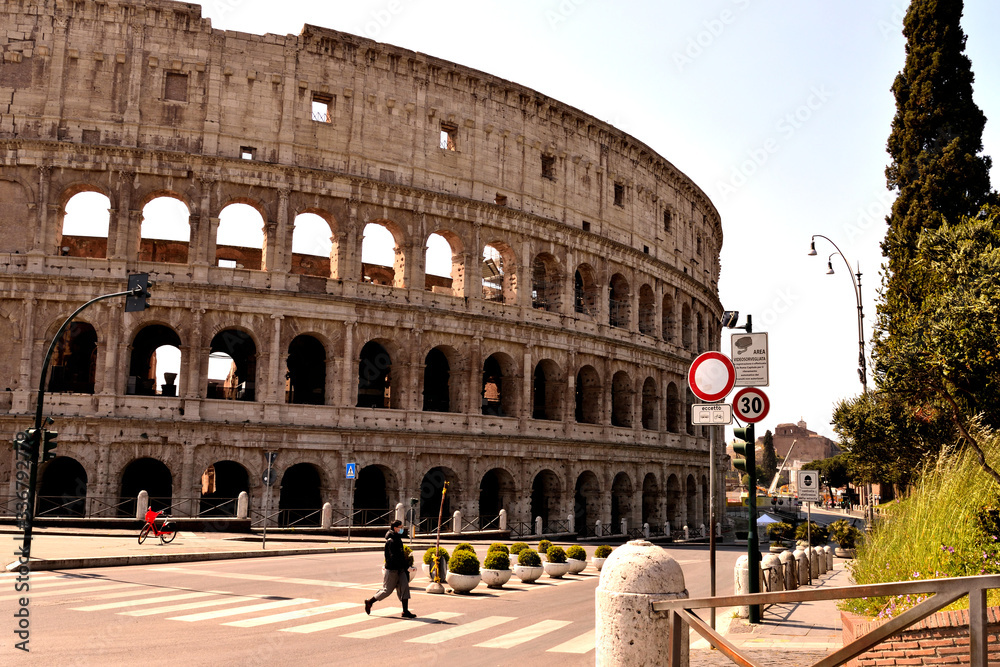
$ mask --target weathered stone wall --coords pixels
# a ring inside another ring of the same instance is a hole
[[[707,429],[688,426],[686,370],[696,352],[719,348],[718,253],[723,238],[718,214],[701,189],[640,141],[535,91],[456,64],[311,25],[295,37],[214,31],[197,5],[171,2],[11,2],[0,6],[6,36],[0,35],[0,163],[0,421],[10,433],[29,424],[46,347],[65,316],[94,295],[122,291],[127,274],[147,271],[156,284],[151,309],[126,314],[117,300],[94,306],[78,318],[94,328],[90,391],[48,393],[45,409],[59,420],[61,455],[78,463],[89,503],[126,493],[129,464],[148,458],[164,464],[173,498],[200,498],[205,468],[229,460],[243,468],[255,508],[260,505],[264,449],[278,451],[279,474],[300,463],[314,471],[317,497],[343,510],[352,504],[343,465],[379,470],[388,504],[427,495],[427,473],[442,468],[453,507],[475,517],[481,501],[504,507],[516,522],[541,512],[562,519],[586,500],[586,521],[707,524]],[[129,389],[137,341],[154,326],[175,334],[182,357],[177,396],[137,396]],[[208,399],[207,365],[216,340],[236,335],[253,343],[243,375],[254,400]],[[321,346],[312,364],[325,372],[318,405],[291,404],[285,396],[290,344],[304,336]],[[111,199],[108,238],[63,237],[64,207],[73,194],[96,191]],[[140,234],[145,204],[164,195],[189,207],[190,242],[151,242]],[[391,359],[391,397],[388,408],[357,408],[364,346],[374,340]],[[217,245],[220,211],[232,203],[250,204],[263,217],[265,240],[260,250]],[[394,236],[397,256],[389,280],[362,281],[361,233],[368,222],[383,224]],[[334,247],[329,258],[304,258],[291,253],[296,214],[319,214],[329,225]],[[449,411],[424,410],[425,359],[436,348],[448,359]],[[425,276],[424,246],[432,232],[446,237],[453,250],[452,281]],[[504,414],[483,414],[483,366],[492,355],[504,366]],[[505,273],[502,303],[484,298],[482,252],[487,243],[502,251]],[[548,299],[540,305],[534,266],[544,262]],[[593,303],[583,308],[573,280],[580,273]],[[597,408],[583,420],[575,412],[580,400]],[[328,114],[314,115],[313,100],[327,104]],[[243,268],[220,268],[218,259],[232,259]],[[535,401],[542,367],[545,400]],[[594,388],[575,386],[585,370]],[[618,311],[627,313],[618,327],[608,325]],[[441,148],[442,130],[454,143]],[[274,496],[285,498],[288,478]]]

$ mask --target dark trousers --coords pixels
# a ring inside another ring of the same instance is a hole
[[[384,570],[384,579],[382,588],[376,593],[373,599],[376,601],[381,601],[390,595],[393,590],[395,590],[400,601],[404,601],[410,599],[409,583],[409,572],[406,570]]]

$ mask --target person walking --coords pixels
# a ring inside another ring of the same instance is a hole
[[[384,551],[385,561],[383,586],[373,597],[365,600],[365,612],[370,615],[373,604],[386,598],[395,590],[402,605],[402,618],[416,618],[415,614],[411,613],[408,608],[408,601],[410,597],[409,586],[409,568],[403,546],[403,539],[406,534],[402,521],[394,520],[390,527],[390,531],[386,534]]]

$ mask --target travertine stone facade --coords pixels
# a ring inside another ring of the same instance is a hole
[[[82,312],[52,365],[45,405],[60,432],[59,458],[43,467],[40,494],[78,500],[72,510],[93,515],[140,488],[176,504],[175,513],[193,512],[247,489],[254,509],[262,506],[264,451],[278,451],[273,501],[287,523],[329,501],[340,514],[352,508],[377,512],[418,497],[422,515],[436,514],[441,482],[449,481],[448,508],[485,521],[505,508],[513,524],[541,516],[551,530],[572,514],[578,530],[627,521],[628,529],[708,523],[708,428],[689,426],[686,370],[697,352],[718,347],[720,218],[703,191],[644,143],[586,114],[530,89],[454,63],[308,24],[299,35],[252,35],[213,29],[196,4],[172,2],[9,0],[0,6],[0,391],[0,422],[9,434],[31,424],[45,349],[63,320],[90,297],[123,290],[128,274],[147,271],[155,285],[150,309],[126,314],[119,298]],[[107,237],[63,234],[65,207],[74,194],[99,192],[111,200]],[[145,204],[161,196],[180,200],[189,210],[187,242],[143,238]],[[265,241],[256,250],[216,243],[222,209],[245,203],[260,213]],[[297,215],[315,213],[329,224],[332,249],[327,259],[292,253]],[[392,267],[361,264],[362,233],[369,222],[385,226],[396,243]],[[452,246],[451,278],[425,276],[425,243],[436,232]],[[176,346],[182,356],[176,384],[156,388],[154,350],[160,345]],[[231,356],[235,370],[225,384],[208,380],[209,355]],[[353,494],[345,479],[345,464],[356,463],[361,474]],[[0,475],[10,480],[11,462],[4,456]],[[484,263],[487,245],[498,255]]]

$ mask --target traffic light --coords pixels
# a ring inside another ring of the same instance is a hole
[[[49,430],[43,430],[43,447],[41,453],[41,461],[47,461],[56,457],[57,455],[54,450],[55,450],[58,444],[57,442],[58,432]]]
[[[755,488],[756,469],[755,458],[754,428],[752,424],[743,428],[734,428],[734,435],[737,439],[733,446],[735,454],[744,458],[734,458],[733,465],[740,471],[750,476],[751,480],[750,489],[752,493]]]
[[[23,448],[26,450],[29,456],[37,448],[38,438],[38,429],[32,428],[25,429],[26,440],[22,443],[18,443],[14,446]]]
[[[150,296],[149,290],[152,284],[148,278],[148,273],[133,274],[128,276],[128,291],[132,293],[126,297],[125,312],[131,312],[145,311],[147,304],[147,300]]]

